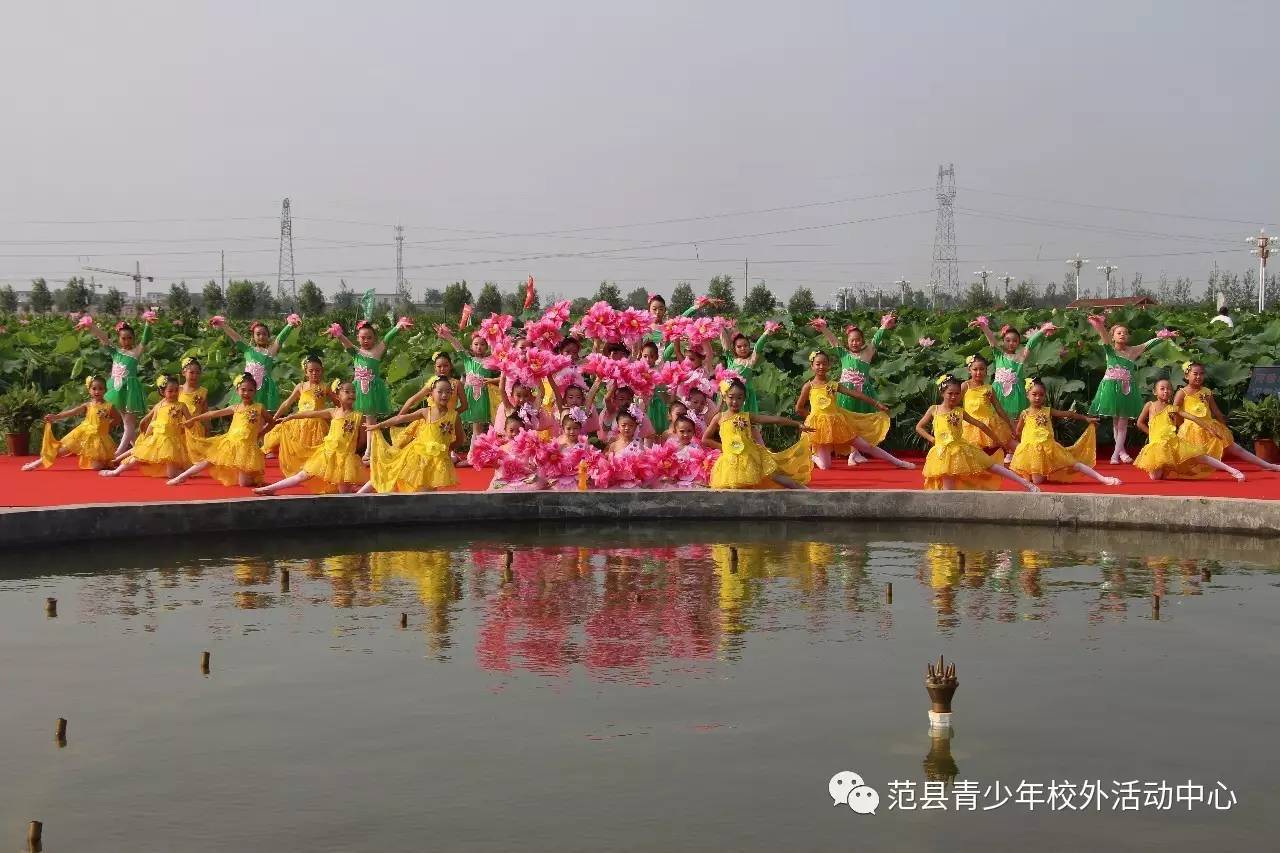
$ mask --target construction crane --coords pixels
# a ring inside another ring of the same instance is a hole
[[[142,281],[155,282],[154,276],[145,276],[140,273],[140,263],[135,262],[135,272],[131,273],[124,271],[113,270],[100,268],[84,267],[81,269],[87,271],[118,275],[130,278],[135,282],[135,305],[142,305]]]

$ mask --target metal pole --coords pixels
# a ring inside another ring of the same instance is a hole
[[[1258,312],[1261,314],[1265,312],[1266,298],[1265,288],[1266,284],[1266,272],[1268,251],[1265,249],[1259,253],[1260,257],[1260,267],[1258,289]]]

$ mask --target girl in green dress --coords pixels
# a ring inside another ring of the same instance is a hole
[[[123,422],[123,431],[117,450],[117,456],[131,447],[137,434],[139,418],[149,410],[146,394],[138,375],[139,364],[151,331],[150,321],[146,322],[141,337],[136,339],[133,327],[127,322],[121,321],[115,325],[119,345],[113,346],[108,336],[87,315],[80,320],[80,327],[86,329],[112,351],[112,363],[105,398],[121,415]]]
[[[412,327],[412,322],[406,317],[401,317],[397,324],[386,333],[381,340],[377,340],[375,328],[369,320],[362,320],[357,323],[356,341],[352,342],[343,332],[340,325],[335,323],[330,328],[330,332],[347,350],[352,350],[354,363],[353,382],[355,393],[354,410],[361,413],[366,427],[377,422],[394,411],[390,397],[388,385],[380,373],[381,363],[387,347],[392,342],[402,329]],[[369,448],[366,444],[364,461],[368,461]]]
[[[1087,320],[1101,338],[1106,358],[1106,369],[1089,410],[1089,414],[1112,417],[1115,445],[1111,459],[1111,464],[1132,463],[1132,459],[1125,451],[1129,420],[1141,414],[1144,406],[1142,391],[1136,380],[1137,361],[1149,348],[1167,338],[1176,337],[1177,333],[1164,331],[1144,344],[1129,346],[1129,329],[1123,325],[1116,325],[1108,329],[1105,318],[1099,315],[1090,315]]]
[[[1024,364],[1032,349],[1056,329],[1048,323],[1030,334],[1024,347],[1020,331],[1007,325],[1000,329],[999,338],[991,331],[987,316],[980,316],[968,325],[980,329],[994,351],[992,387],[997,401],[1013,421],[1030,405],[1025,390]]]
[[[301,324],[301,318],[296,314],[291,314],[273,340],[266,324],[260,321],[252,323],[250,329],[251,342],[247,342],[221,317],[210,318],[210,323],[216,327],[220,327],[246,357],[243,372],[253,376],[258,386],[255,402],[260,403],[272,413],[280,407],[281,397],[279,387],[272,375],[278,353],[297,325]]]
[[[746,388],[746,395],[742,411],[754,414],[760,414],[758,398],[752,383],[760,357],[760,352],[770,329],[767,326],[754,343],[744,334],[738,332],[730,337],[730,331],[733,327],[732,321],[726,321],[726,325],[721,331],[721,342],[726,354],[726,367],[740,375]]]
[[[820,317],[811,322],[839,357],[841,370],[839,382],[861,390],[864,395],[875,401],[879,399],[876,385],[871,375],[871,364],[875,358],[879,347],[896,324],[896,317],[891,314],[882,318],[880,327],[876,330],[870,343],[866,343],[862,330],[856,325],[847,326],[845,345],[841,346],[835,335]],[[865,414],[875,412],[874,405],[840,393],[837,398],[840,406],[851,411]],[[847,463],[851,466],[867,461],[866,457],[852,449]]]
[[[473,335],[468,349],[463,347],[446,324],[438,324],[435,329],[438,336],[463,356],[460,361],[467,404],[460,416],[461,423],[469,424],[472,438],[488,429],[492,419],[491,379],[498,378],[498,372],[485,367],[482,361],[490,355],[487,342],[478,335]]]

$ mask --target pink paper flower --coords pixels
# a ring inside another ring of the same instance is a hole
[[[286,318],[286,322],[288,325],[296,327],[301,325],[302,319],[298,313],[291,313]]]
[[[827,321],[823,318],[819,317],[814,317],[809,321],[809,325],[813,328],[819,331],[827,329],[828,325]]]
[[[533,346],[548,349],[558,344],[561,338],[560,330],[562,323],[554,318],[544,317],[526,324],[524,328],[526,338]]]
[[[155,309],[149,309],[142,312],[141,317],[142,320],[147,323],[153,323],[158,319],[158,315]]]
[[[883,329],[888,329],[893,328],[896,323],[896,318],[892,313],[881,316],[880,327]]]
[[[653,315],[649,311],[632,308],[628,308],[617,315],[617,324],[620,337],[628,346],[633,347],[643,339],[653,327],[654,321]]]
[[[86,329],[93,325],[95,319],[91,316],[87,314],[81,316],[77,324],[77,329]]]
[[[974,322],[979,326],[983,328],[989,328],[989,318],[985,315],[979,315]]]
[[[617,342],[621,340],[621,335],[617,328],[618,314],[607,302],[599,301],[590,307],[581,320],[583,331],[586,336],[595,340],[610,342]]]
[[[468,303],[463,306],[461,310],[459,325],[458,327],[460,331],[468,326],[471,320],[474,308]]]
[[[218,328],[222,327],[226,322],[226,318],[221,315],[215,315],[209,318],[208,322],[211,327]]]
[[[406,316],[401,316],[397,322],[397,328],[403,330],[413,328],[414,324],[410,318]]]
[[[494,427],[490,427],[485,433],[475,436],[472,441],[468,458],[472,465],[478,468],[487,468],[492,467],[501,454],[501,447],[505,440]]]
[[[764,333],[771,334],[777,331],[781,328],[781,324],[775,321],[766,321],[764,324]]]
[[[343,329],[341,325],[335,322],[328,327],[327,332],[330,336],[336,338],[343,335]]]
[[[557,301],[543,313],[542,319],[548,321],[554,321],[557,327],[562,326],[567,323],[570,317],[571,302],[568,300]]]
[[[1167,339],[1176,338],[1179,333],[1175,331],[1166,328],[1159,330],[1156,334],[1157,339]]]
[[[929,348],[935,345],[936,341],[929,337],[922,337],[918,339],[918,345],[923,348]]]
[[[490,317],[481,320],[476,334],[489,343],[491,348],[496,348],[498,342],[504,339],[513,325],[514,319],[511,315],[500,315],[496,313],[491,313]]]

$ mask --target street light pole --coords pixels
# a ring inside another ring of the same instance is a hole
[[[1265,229],[1261,229],[1258,235],[1248,238],[1246,242],[1254,246],[1250,253],[1257,255],[1259,259],[1259,273],[1257,306],[1260,314],[1265,312],[1266,302],[1266,277],[1267,261],[1272,250],[1271,244],[1275,242],[1277,238],[1266,234]]]
[[[1104,272],[1106,283],[1106,294],[1108,298],[1112,297],[1111,275],[1113,272],[1118,270],[1118,266],[1108,263],[1104,265],[1097,267],[1097,270]]]
[[[1010,274],[1006,272],[1001,278],[1005,287],[1004,294],[1007,301],[1009,294],[1010,284],[1014,277]]]
[[[894,283],[901,289],[901,305],[906,308],[907,305],[908,295],[909,291],[910,281],[903,278]]]
[[[1089,263],[1089,259],[1082,258],[1078,252],[1075,257],[1066,261],[1067,265],[1074,266],[1076,272],[1075,293],[1076,300],[1081,299],[1081,269],[1083,265]]]
[[[972,273],[976,276],[980,277],[982,286],[982,290],[984,297],[987,295],[987,284],[989,276],[994,275],[992,271],[984,269]]]

